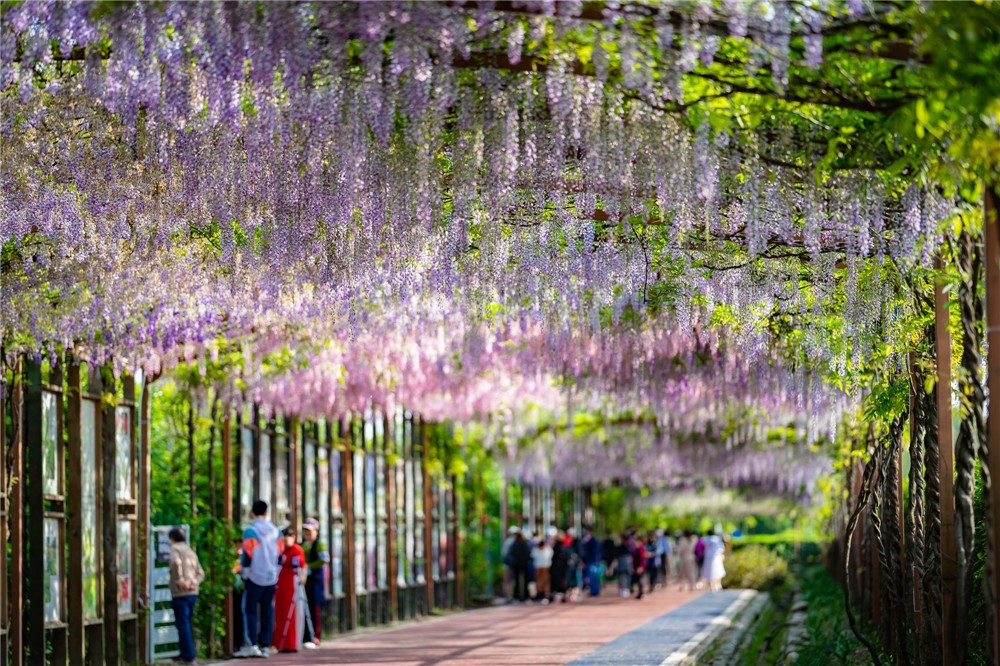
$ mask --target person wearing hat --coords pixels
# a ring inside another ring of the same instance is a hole
[[[303,524],[303,541],[302,548],[305,553],[308,575],[305,587],[309,617],[309,621],[305,623],[305,630],[303,647],[307,649],[313,649],[319,646],[321,630],[321,608],[325,600],[325,567],[331,560],[326,546],[319,538],[319,521],[314,518],[307,518]]]
[[[298,648],[298,639],[301,634],[298,623],[301,619],[297,614],[296,592],[305,577],[305,555],[302,549],[296,542],[296,530],[290,526],[283,529],[284,547],[278,559],[279,567],[278,579],[274,599],[275,628],[273,645],[280,652],[295,652]]]

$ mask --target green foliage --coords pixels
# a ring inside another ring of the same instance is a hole
[[[739,549],[726,556],[725,562],[726,576],[723,580],[724,586],[728,588],[744,588],[755,589],[762,592],[775,592],[782,589],[788,584],[790,577],[788,562],[772,550],[763,546],[754,544]]]
[[[236,556],[235,540],[239,537],[238,528],[221,520],[223,475],[231,472],[222,468],[219,452],[220,431],[214,428],[214,443],[211,413],[206,409],[199,409],[215,396],[210,392],[198,400],[191,384],[182,383],[185,375],[197,377],[197,370],[183,365],[176,374],[177,379],[162,379],[151,386],[151,456],[152,462],[151,491],[152,521],[153,525],[189,524],[191,529],[190,541],[206,573],[206,578],[199,591],[199,599],[192,624],[199,653],[208,656],[220,656],[224,650],[221,640],[225,619],[225,600],[232,591],[234,578],[232,571]],[[195,514],[192,513],[189,479],[188,417],[193,425],[195,460]],[[194,413],[188,413],[195,399]]]
[[[806,620],[807,640],[800,649],[797,664],[807,665],[820,664],[857,664],[869,662],[868,654],[850,630],[844,606],[844,591],[838,582],[834,580],[824,568],[816,566],[801,570],[798,580],[804,598],[808,605],[808,612]]]

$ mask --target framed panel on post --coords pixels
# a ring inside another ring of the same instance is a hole
[[[28,513],[26,540],[28,561],[34,563],[25,570],[28,611],[25,615],[25,643],[27,662],[34,664],[65,664],[67,659],[67,634],[65,549],[64,412],[62,375],[60,365],[28,359],[24,365],[24,402],[25,490]]]
[[[130,664],[140,661],[137,591],[137,574],[140,560],[136,546],[139,540],[138,517],[138,494],[139,488],[138,471],[137,430],[138,420],[134,377],[126,374],[122,376],[119,402],[115,408],[115,478],[117,530],[117,574],[118,608],[123,661]]]

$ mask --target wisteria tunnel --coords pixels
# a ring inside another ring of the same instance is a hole
[[[0,399],[0,666],[131,664],[273,656],[283,664],[686,664],[1000,664],[1000,492],[1000,431],[988,407],[1000,384],[1000,6],[991,0],[579,0],[161,1],[5,0],[0,6]]]

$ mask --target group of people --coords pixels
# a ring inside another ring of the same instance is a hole
[[[601,542],[587,526],[578,537],[572,528],[564,531],[551,526],[543,534],[532,535],[529,529],[511,526],[501,548],[504,570],[504,594],[510,603],[533,601],[545,604],[558,600],[562,602],[580,601],[587,590],[591,596],[600,596],[604,581],[617,579],[620,596],[642,599],[644,594],[668,585],[673,577],[681,589],[700,589],[707,586],[712,591],[720,590],[725,571],[723,562],[726,548],[723,538],[710,530],[702,537],[689,531],[672,536],[661,528],[644,534],[632,528],[625,531],[617,541],[609,537]]]
[[[239,561],[234,569],[242,585],[243,647],[233,655],[238,658],[267,657],[273,652],[295,652],[301,646],[307,649],[316,648],[320,642],[321,610],[324,599],[326,565],[330,559],[326,547],[319,539],[319,522],[312,517],[304,520],[301,543],[291,525],[280,531],[268,518],[268,504],[261,499],[253,503],[250,517],[253,523],[244,531],[240,546]],[[170,561],[171,594],[180,653],[175,662],[192,664],[196,660],[191,623],[199,587],[206,576],[196,555],[186,542],[186,536],[181,528],[174,528],[168,533],[171,544]]]

